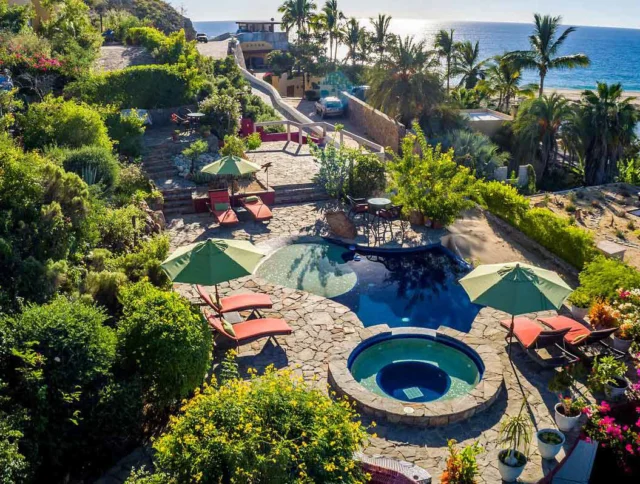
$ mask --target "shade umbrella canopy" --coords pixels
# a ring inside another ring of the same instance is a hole
[[[258,172],[261,168],[259,165],[239,157],[231,155],[225,156],[206,166],[201,169],[201,172],[213,175],[223,175],[240,176]]]
[[[247,241],[220,239],[209,239],[179,248],[160,265],[173,282],[206,285],[214,285],[251,274],[258,263],[265,256],[253,244]]]
[[[491,307],[515,315],[546,310],[559,309],[572,290],[560,277],[557,273],[520,262],[481,265],[459,281],[474,303]]]

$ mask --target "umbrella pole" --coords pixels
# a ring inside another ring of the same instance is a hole
[[[510,327],[509,336],[509,344],[508,353],[509,357],[511,356],[511,352],[512,344],[514,329],[514,315],[512,315],[512,319]]]

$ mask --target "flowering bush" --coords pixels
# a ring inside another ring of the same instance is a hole
[[[336,401],[297,378],[288,370],[278,372],[270,366],[262,376],[253,375],[249,380],[233,379],[220,386],[207,387],[184,406],[182,416],[172,419],[169,431],[155,442],[157,471],[164,472],[179,482],[244,482],[307,483],[322,482],[363,483],[368,479],[353,458],[353,453],[365,443],[367,434],[356,416],[351,404],[344,400]]]
[[[610,305],[603,301],[598,301],[593,304],[589,312],[589,323],[597,329],[606,329],[616,327],[618,326],[618,322],[619,312]]]
[[[620,289],[614,302],[614,307],[619,312],[621,324],[640,324],[640,289],[636,288],[630,290]]]
[[[588,417],[588,421],[583,431],[586,436],[586,441],[596,440],[601,448],[610,450],[615,456],[621,468],[628,469],[628,462],[630,458],[636,457],[640,457],[640,406],[635,409],[638,419],[632,424],[626,424],[617,420],[610,415],[611,409],[607,402],[603,402],[599,405],[593,405],[585,408],[584,412]]]
[[[441,484],[474,484],[476,481],[476,477],[479,473],[476,461],[476,456],[484,451],[478,442],[465,447],[460,452],[455,446],[456,441],[451,438],[448,442],[449,455],[446,465],[446,469],[441,476]]]
[[[562,411],[563,415],[569,417],[578,416],[582,412],[586,405],[586,401],[582,398],[575,398],[558,395],[560,403],[562,407]]]

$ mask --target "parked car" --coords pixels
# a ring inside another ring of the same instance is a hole
[[[315,109],[317,114],[322,118],[326,116],[340,116],[344,113],[344,109],[341,101],[336,97],[326,97],[321,99],[315,103]]]
[[[204,43],[208,43],[208,39],[209,40],[207,35],[203,33],[197,33],[196,36],[196,41],[199,42]]]
[[[3,69],[5,70],[0,71],[0,90],[11,91],[14,87],[14,86],[10,73],[7,69]]]
[[[355,86],[352,88],[350,93],[355,97],[363,101],[367,100],[366,99],[367,94],[370,88],[370,86],[366,85],[363,85],[359,86]]]

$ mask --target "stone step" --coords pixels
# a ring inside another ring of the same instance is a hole
[[[169,178],[173,178],[177,176],[178,174],[177,170],[163,170],[161,171],[151,172],[153,173],[147,172],[147,173],[152,179],[157,180],[161,180]]]

